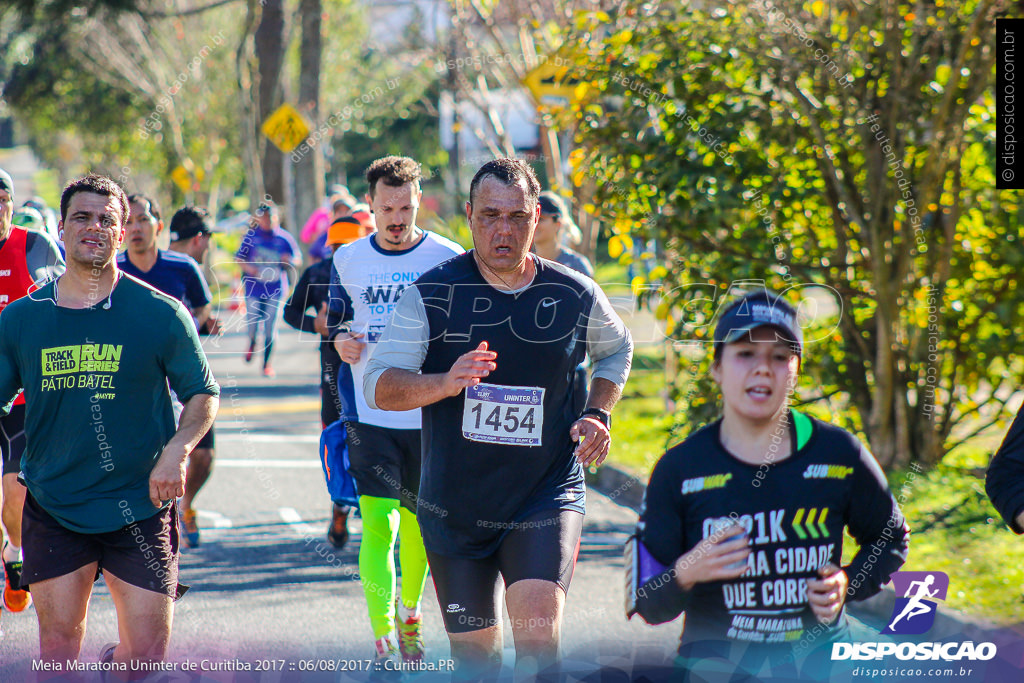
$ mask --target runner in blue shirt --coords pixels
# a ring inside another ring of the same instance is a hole
[[[157,239],[164,228],[159,205],[151,198],[141,194],[129,196],[130,214],[127,223],[127,250],[118,255],[117,264],[122,271],[134,276],[180,301],[190,310],[199,330],[210,321],[211,294],[197,262],[186,254],[157,248]],[[196,513],[193,507],[193,498],[208,477],[212,466],[214,442],[214,433],[212,425],[189,456],[185,492],[180,504],[181,514],[179,518],[182,535],[188,547],[195,547],[201,542]],[[171,233],[180,228],[181,214],[191,209],[187,207],[171,218]]]
[[[159,206],[155,201],[145,195],[135,194],[129,197],[131,211],[127,224],[128,248],[117,256],[118,266],[122,271],[134,276],[184,303],[196,320],[197,328],[202,326],[210,316],[212,297],[198,264],[187,255],[158,248],[157,240],[164,227]]]
[[[270,362],[280,308],[288,283],[289,269],[294,269],[301,265],[301,253],[295,239],[280,227],[279,208],[271,201],[267,200],[258,207],[255,213],[255,225],[246,233],[236,254],[236,260],[241,264],[246,303],[249,343],[245,358],[245,362],[251,362],[256,346],[257,335],[261,322],[264,330],[263,375],[272,378],[275,374]]]

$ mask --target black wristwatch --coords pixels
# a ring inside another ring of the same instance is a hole
[[[609,412],[598,408],[586,408],[580,416],[580,420],[584,417],[593,417],[600,421],[610,432],[611,422],[611,416]]]

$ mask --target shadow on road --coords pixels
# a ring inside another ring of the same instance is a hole
[[[340,552],[318,536],[309,540],[272,538],[256,542],[250,535],[234,540],[225,538],[213,543],[184,551],[181,567],[181,580],[191,586],[191,592],[252,591],[275,589],[286,585],[332,583],[351,581],[358,583],[358,536],[354,535],[348,546]]]

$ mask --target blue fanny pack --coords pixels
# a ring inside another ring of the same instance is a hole
[[[329,495],[333,502],[344,505],[358,506],[358,493],[355,481],[349,472],[350,464],[347,445],[345,421],[338,420],[327,427],[322,431],[319,446],[320,457]]]

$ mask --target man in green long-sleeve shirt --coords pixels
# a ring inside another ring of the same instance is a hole
[[[116,606],[122,642],[103,651],[101,659],[121,670],[132,660],[159,661],[166,655],[175,596],[179,594],[177,578],[178,540],[174,499],[184,494],[184,460],[214,420],[219,394],[188,311],[178,301],[118,270],[114,257],[124,238],[129,206],[125,192],[108,177],[90,176],[72,182],[62,194],[60,226],[67,251],[67,272],[56,281],[9,305],[0,319],[0,404],[9,403],[22,387],[25,393],[27,449],[20,464],[28,491],[23,518],[23,584],[30,585],[39,618],[41,660],[65,662],[80,655],[92,583],[102,570]],[[185,405],[176,430],[168,384]]]

